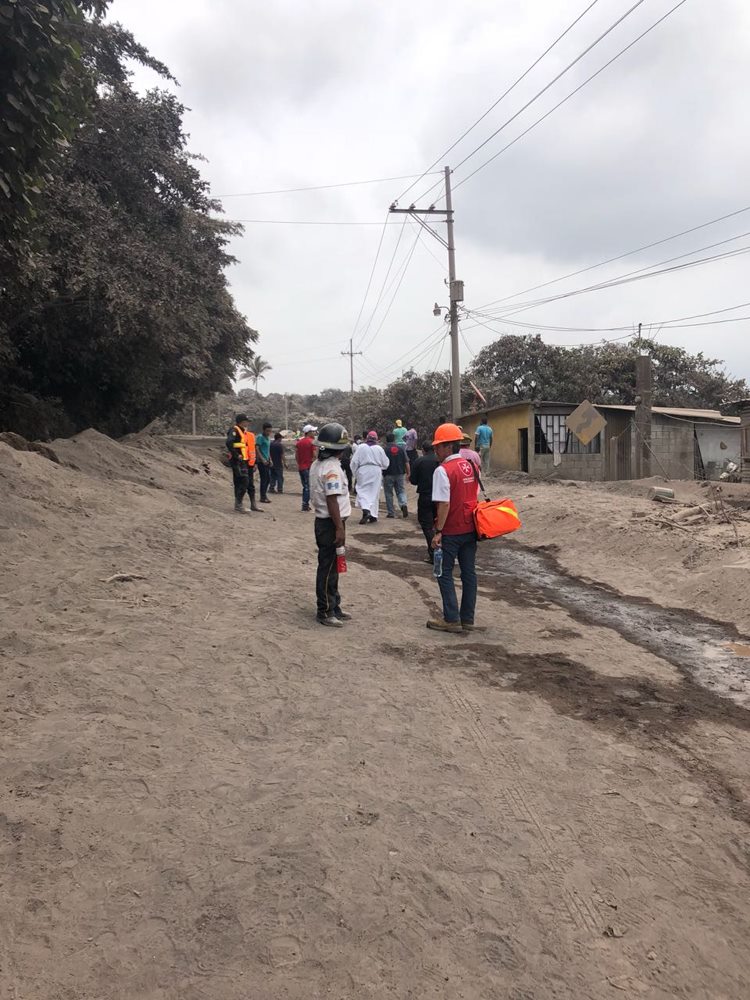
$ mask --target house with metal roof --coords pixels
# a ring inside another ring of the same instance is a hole
[[[639,476],[639,449],[648,448],[652,474],[671,479],[718,479],[729,462],[741,463],[741,422],[739,417],[725,416],[716,410],[669,407],[652,407],[650,441],[644,443],[635,419],[636,406],[597,403],[594,408],[606,422],[601,431],[585,444],[569,429],[567,420],[580,404],[548,401],[520,401],[464,415],[458,420],[465,432],[473,437],[482,416],[486,415],[493,432],[490,460],[493,470],[519,470],[537,475],[591,481],[633,479]]]

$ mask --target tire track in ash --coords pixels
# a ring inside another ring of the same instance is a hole
[[[546,870],[541,876],[548,890],[548,895],[561,919],[575,930],[601,934],[602,919],[596,908],[566,883],[566,865],[544,827],[534,806],[532,794],[524,778],[524,769],[514,751],[504,742],[491,740],[481,719],[481,708],[469,693],[452,680],[438,677],[436,685],[455,715],[463,720],[462,729],[474,744],[477,765],[490,784],[503,783],[500,794],[507,813],[528,832],[531,828],[544,857]],[[502,761],[502,769],[491,769],[486,762],[490,759]],[[507,780],[504,775],[516,775],[516,780]]]

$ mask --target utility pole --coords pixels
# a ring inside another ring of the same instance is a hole
[[[463,283],[456,282],[455,264],[454,221],[450,178],[451,170],[446,165],[445,170],[445,186],[449,275],[449,306],[451,349],[451,406],[452,416],[455,422],[461,413],[460,377],[460,365],[458,335],[458,302],[463,300]]]
[[[410,215],[448,250],[449,317],[451,344],[451,414],[453,421],[457,420],[461,412],[460,377],[460,363],[458,337],[458,304],[464,300],[463,281],[456,280],[455,269],[454,215],[452,204],[451,181],[451,167],[444,167],[446,209],[436,209],[434,204],[425,209],[419,209],[413,204],[406,209],[400,209],[395,202],[390,206],[390,213]],[[447,239],[443,237],[427,224],[421,216],[444,216],[447,224]]]
[[[196,437],[197,433],[196,426],[196,404],[194,400],[192,403],[192,436]]]
[[[350,431],[352,440],[354,436],[354,375],[353,356],[363,354],[363,351],[353,351],[353,338],[350,338],[348,351],[339,352],[344,356],[349,356],[350,364]]]
[[[285,431],[289,431],[289,413],[288,398],[288,394],[284,394],[285,416]]]
[[[636,357],[636,398],[635,423],[637,440],[636,445],[636,478],[646,478],[651,476],[652,389],[652,379],[651,356],[647,354],[641,354]]]

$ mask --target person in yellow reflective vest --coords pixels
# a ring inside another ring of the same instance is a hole
[[[248,430],[249,418],[243,413],[236,415],[235,423],[228,431],[226,441],[227,450],[231,457],[235,502],[234,508],[236,512],[247,512],[243,505],[243,500],[246,492],[250,498],[250,511],[262,512],[255,502],[254,469],[256,460],[255,437],[253,433]]]

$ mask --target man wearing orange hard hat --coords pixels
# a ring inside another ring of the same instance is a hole
[[[477,590],[477,579],[475,566],[477,539],[474,521],[474,511],[477,505],[478,481],[473,464],[460,455],[464,434],[458,425],[444,422],[436,429],[432,443],[440,463],[433,474],[432,501],[436,505],[435,534],[432,543],[433,548],[442,552],[442,569],[437,577],[443,603],[443,618],[426,622],[428,628],[446,632],[460,633],[477,629],[474,622]],[[457,560],[459,565],[462,587],[460,607],[458,603],[452,571]]]

